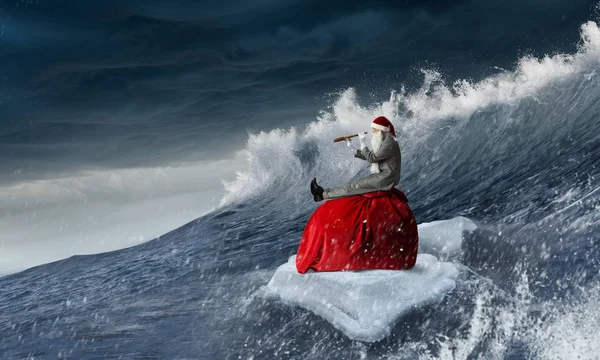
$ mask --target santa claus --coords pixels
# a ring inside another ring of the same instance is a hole
[[[310,188],[315,202],[326,200],[384,190],[390,190],[399,183],[401,167],[401,154],[399,146],[396,140],[396,135],[394,127],[390,120],[383,116],[379,116],[371,122],[371,127],[373,131],[372,144],[372,149],[368,148],[365,143],[366,134],[359,133],[360,149],[356,149],[355,157],[371,163],[371,175],[365,178],[359,179],[345,185],[329,189],[324,189],[316,183],[316,179],[312,180]],[[349,148],[353,146],[349,138],[347,141]]]
[[[393,124],[386,118],[382,116],[377,118],[370,124],[373,129],[372,149],[366,148],[364,135],[360,137],[360,147],[354,156],[371,163],[371,175],[342,186],[325,190],[317,184],[314,178],[311,184],[311,191],[315,201],[329,200],[319,206],[309,220],[305,228],[300,242],[296,259],[297,272],[304,273],[310,270],[317,271],[339,271],[376,269],[397,270],[412,268],[416,261],[418,246],[418,234],[417,223],[404,194],[394,187],[399,183],[400,176],[401,156]]]

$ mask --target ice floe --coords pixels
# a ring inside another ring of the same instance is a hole
[[[432,254],[442,258],[460,253],[463,236],[465,231],[474,231],[477,227],[474,222],[467,218],[459,216],[449,220],[444,220],[427,223],[418,224],[419,244],[419,253],[423,253]]]
[[[299,274],[296,269],[294,256],[278,268],[269,283],[264,289],[266,296],[279,299],[284,303],[291,306],[299,306],[308,310],[323,318],[352,339],[371,342],[379,340],[389,335],[398,318],[412,309],[441,301],[445,295],[455,287],[455,281],[459,273],[457,267],[451,263],[438,261],[433,255],[419,254],[415,267],[410,270],[378,270],[335,272],[310,272],[306,274]]]

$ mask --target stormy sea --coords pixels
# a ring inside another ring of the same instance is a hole
[[[0,276],[0,359],[512,359],[600,359],[600,29],[591,12],[571,29],[577,36],[562,50],[531,54],[518,52],[501,67],[450,71],[410,60],[410,83],[397,76],[365,93],[365,79],[348,71],[349,80],[327,94],[308,86],[295,103],[289,89],[280,89],[288,104],[271,107],[271,116],[254,130],[238,135],[240,167],[233,178],[223,182],[223,194],[210,212],[154,239],[132,247],[86,255],[77,255]],[[394,122],[402,154],[402,177],[398,188],[404,191],[419,224],[462,217],[472,220],[477,229],[463,233],[459,251],[443,259],[461,266],[455,288],[438,303],[413,308],[393,325],[390,335],[376,342],[354,341],[324,319],[307,310],[262,295],[276,269],[296,252],[305,225],[316,207],[309,192],[309,181],[316,177],[323,186],[339,185],[368,174],[368,167],[352,158],[352,151],[332,138],[367,129],[370,120],[383,114]],[[141,66],[129,73],[116,68],[82,78],[45,74],[38,92],[44,93],[58,82],[76,87],[63,89],[62,96],[73,95],[83,111],[100,101],[75,92],[81,86],[96,87],[107,104],[123,94],[113,88],[115,82],[146,78],[149,68]],[[225,92],[244,93],[244,101],[276,103],[278,89],[269,88],[269,78],[277,75],[266,58],[249,70],[238,69],[246,84],[230,90],[222,83],[206,109],[212,118],[229,106],[242,109],[246,104],[223,102]],[[314,84],[322,84],[335,69],[326,62],[295,67],[297,79],[319,78]],[[126,111],[136,113],[144,96],[153,102],[170,102],[166,113],[179,112],[178,102],[168,96],[151,97],[143,88]],[[3,91],[4,115],[15,113],[18,103]],[[150,20],[139,17],[126,19],[123,32]],[[250,71],[268,73],[259,85],[252,84]],[[60,99],[40,103],[35,113],[50,110]],[[323,36],[306,45],[320,52],[319,45],[330,40]],[[318,108],[306,108],[307,93],[318,99]],[[209,144],[217,144],[208,128],[199,131]],[[223,122],[236,125],[246,118],[237,113]],[[159,75],[152,75],[153,86],[170,87]],[[153,144],[157,157],[168,156],[168,149]],[[283,31],[286,41],[309,41]],[[152,58],[159,66],[171,69],[167,59]],[[247,109],[258,119],[262,106]],[[179,122],[176,131],[184,136],[187,128]],[[280,46],[256,40],[255,46]],[[132,119],[128,127],[146,127]],[[160,43],[161,51],[178,44]],[[177,95],[187,91],[183,88],[172,85]],[[187,109],[198,110],[199,104],[187,103]],[[192,21],[177,23],[185,31]],[[86,154],[71,154],[89,163]],[[157,20],[148,25],[159,29],[162,23]],[[278,115],[292,120],[279,124]],[[124,151],[113,144],[110,151]]]

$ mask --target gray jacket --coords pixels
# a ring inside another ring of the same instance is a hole
[[[355,180],[348,184],[334,188],[325,190],[323,194],[324,199],[331,199],[383,190],[390,190],[399,183],[400,179],[401,165],[401,154],[399,146],[395,139],[390,133],[386,132],[381,147],[378,152],[374,153],[366,147],[356,152],[355,157],[373,163],[378,163],[381,173],[373,174],[365,178]]]

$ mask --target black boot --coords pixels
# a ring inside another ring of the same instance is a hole
[[[314,178],[311,182],[311,184],[310,189],[313,196],[314,201],[317,202],[322,201],[324,200],[323,195],[324,189],[316,183],[316,178]]]

